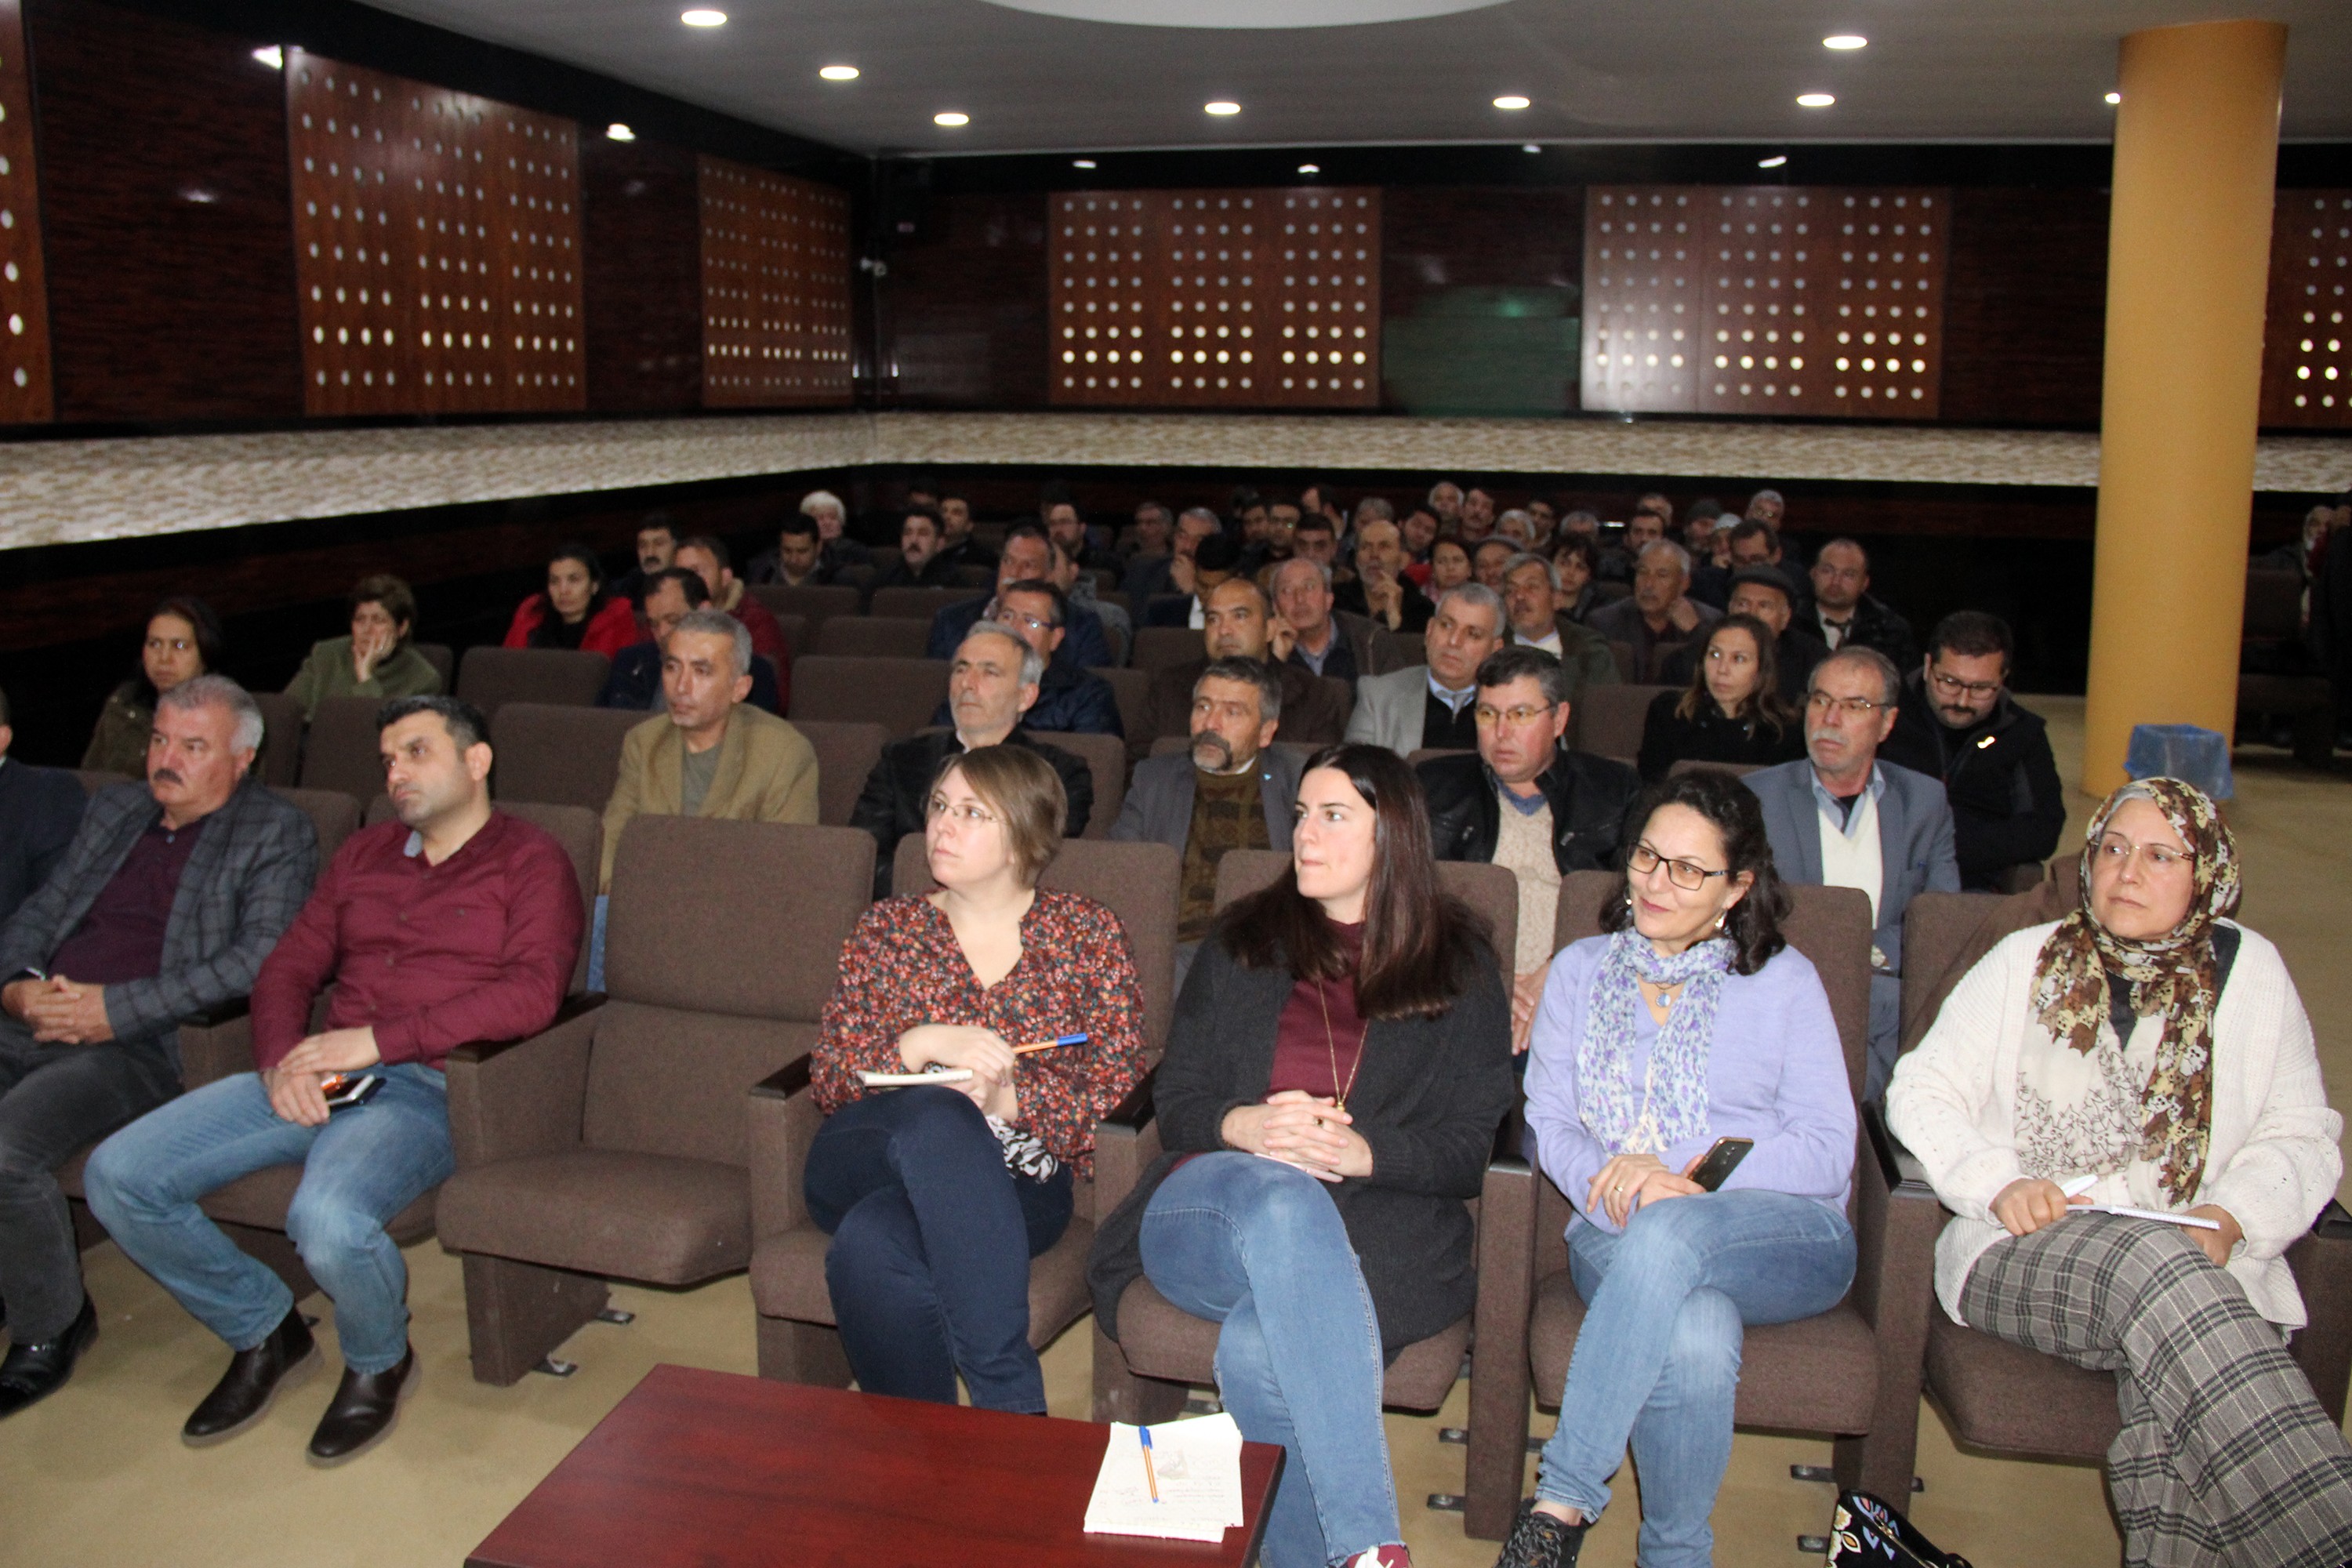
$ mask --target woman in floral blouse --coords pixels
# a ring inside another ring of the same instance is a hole
[[[1016,747],[987,747],[948,759],[929,796],[925,842],[938,892],[877,902],[846,942],[812,1066],[814,1100],[827,1118],[812,1145],[804,1184],[810,1215],[835,1237],[827,1257],[828,1288],[851,1368],[866,1391],[954,1404],[960,1372],[976,1406],[1031,1414],[1046,1408],[1038,1358],[1028,1343],[1028,1262],[1060,1238],[1072,1215],[1072,1179],[1090,1177],[1094,1127],[1142,1076],[1141,998],[1130,944],[1116,916],[1094,900],[1034,885],[1059,847],[1066,805],[1059,778],[1039,756]],[[954,1075],[942,1086],[867,1088],[860,1073]],[[1073,1035],[1082,1040],[1024,1051]]]

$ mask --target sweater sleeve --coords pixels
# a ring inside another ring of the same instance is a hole
[[[1586,1001],[1601,947],[1599,939],[1588,939],[1556,954],[1532,1031],[1526,1075],[1527,1121],[1535,1139],[1538,1163],[1570,1202],[1589,1220],[1607,1226],[1607,1215],[1583,1208],[1591,1181],[1610,1156],[1605,1145],[1587,1131],[1581,1119],[1576,1068],[1577,1046],[1586,1024]]]
[[[1899,1058],[1885,1100],[1889,1127],[1920,1161],[1944,1205],[1964,1217],[1995,1224],[1990,1201],[2023,1173],[2014,1145],[1991,1140],[1979,1128],[1997,1090],[1993,1081],[2010,1010],[2026,1005],[2016,982],[2021,970],[2027,971],[2048,928],[2038,925],[2007,937],[1964,975],[1943,1004],[1934,1024],[1917,1047]]]
[[[2270,1080],[2259,1089],[2263,1099],[2245,1138],[2223,1169],[2207,1173],[2197,1201],[2227,1209],[2245,1234],[2240,1256],[2262,1259],[2275,1258],[2305,1233],[2336,1191],[2342,1173],[2342,1117],[2327,1105],[2311,1024],[2283,962],[2249,934],[2231,980],[2232,984],[2263,983],[2263,995],[2250,1026],[2274,1034]],[[2234,1042],[2217,1038],[2216,1052],[2226,1074]]]
[[[1023,1067],[1018,1123],[1029,1129],[1080,1178],[1089,1177],[1096,1127],[1140,1077],[1143,1069],[1142,1004],[1131,944],[1115,915],[1098,905],[1075,911],[1067,933],[1076,952],[1043,955],[1055,963],[1085,963],[1097,980],[1087,987],[1080,1020],[1090,1038],[1084,1052],[1045,1051]]]
[[[1782,1055],[1774,1106],[1780,1131],[1761,1137],[1723,1184],[1724,1190],[1755,1188],[1835,1203],[1849,1190],[1856,1148],[1856,1119],[1838,1029],[1826,994],[1811,964],[1789,963],[1785,953],[1767,967],[1786,966],[1780,985],[1782,1005],[1769,1021],[1741,1019],[1750,1035],[1779,1045]],[[1675,1151],[1666,1163],[1677,1171],[1705,1150],[1704,1145]]]

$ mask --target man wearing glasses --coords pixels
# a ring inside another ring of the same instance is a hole
[[[1058,585],[1043,580],[1022,580],[999,589],[986,618],[1009,628],[1045,661],[1037,699],[1022,716],[1023,726],[1034,731],[1124,734],[1114,689],[1101,676],[1055,658],[1068,634],[1069,603]],[[957,721],[950,700],[943,699],[930,723],[951,728]]]
[[[1864,1099],[1876,1100],[1891,1075],[1899,1042],[1902,922],[1909,902],[1918,892],[1959,890],[1953,815],[1937,779],[1882,760],[1877,753],[1895,726],[1903,679],[1892,661],[1874,648],[1851,645],[1830,655],[1812,672],[1804,717],[1807,758],[1746,774],[1743,781],[1760,799],[1774,860],[1782,879],[1791,883],[1857,888],[1871,900],[1873,927],[1870,1052]]]
[[[2002,891],[2008,876],[2031,871],[2039,881],[2041,864],[2056,850],[2067,816],[2063,788],[2042,718],[2018,705],[2004,687],[2014,648],[2011,629],[1998,617],[1982,612],[1962,611],[1948,616],[1935,627],[1924,666],[1906,679],[1895,729],[1882,750],[1885,760],[1943,780],[1955,823],[1958,863],[1964,889]]]

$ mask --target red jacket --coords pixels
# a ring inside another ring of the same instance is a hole
[[[590,619],[579,645],[582,650],[603,653],[609,657],[643,639],[631,605],[624,596],[610,597]],[[545,593],[534,593],[520,604],[502,643],[504,647],[515,648],[530,647],[531,633],[541,626],[549,609]]]

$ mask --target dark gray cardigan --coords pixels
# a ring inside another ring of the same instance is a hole
[[[1375,1173],[1329,1188],[1360,1262],[1379,1320],[1386,1356],[1447,1327],[1469,1311],[1475,1297],[1474,1232],[1463,1201],[1478,1196],[1496,1129],[1514,1099],[1508,999],[1491,952],[1480,945],[1474,972],[1454,1006],[1441,1017],[1372,1024],[1348,1107],[1372,1152]],[[1151,1194],[1183,1154],[1222,1150],[1221,1126],[1227,1110],[1262,1101],[1268,1090],[1280,1016],[1295,983],[1289,969],[1244,969],[1214,937],[1203,944],[1181,993],[1152,1092],[1164,1152],[1118,1209],[1099,1223],[1087,1272],[1097,1320],[1115,1340],[1119,1296],[1142,1272],[1139,1227]]]

